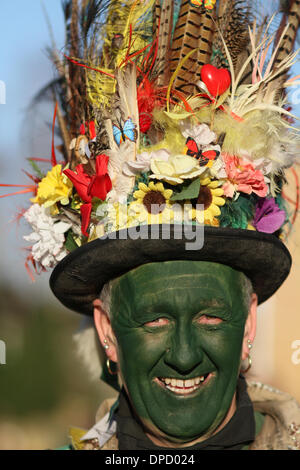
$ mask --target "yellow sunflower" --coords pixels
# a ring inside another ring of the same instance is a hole
[[[170,223],[174,216],[172,209],[172,205],[170,201],[173,191],[169,189],[165,189],[163,183],[158,183],[150,182],[148,186],[143,183],[139,183],[139,190],[135,191],[133,195],[135,199],[129,206],[129,212],[133,219],[137,220],[141,223],[154,224]]]
[[[216,218],[221,214],[220,207],[225,204],[225,199],[221,196],[225,195],[223,189],[219,187],[219,181],[213,181],[208,177],[207,177],[200,180],[200,189],[196,204],[196,207],[191,209],[189,213],[189,218],[193,220],[197,220],[200,224],[204,224],[209,225],[218,226],[218,221]],[[197,205],[203,204],[205,210],[200,210]]]

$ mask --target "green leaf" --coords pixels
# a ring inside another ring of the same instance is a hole
[[[183,200],[194,199],[198,197],[200,189],[200,179],[198,178],[192,182],[189,186],[184,188],[180,193],[173,194],[173,196],[169,199],[172,201],[179,201]]]
[[[78,248],[78,246],[74,239],[73,235],[72,230],[69,230],[67,233],[66,241],[65,243],[65,247],[67,250],[67,251],[71,252]]]
[[[44,172],[43,174],[42,172],[39,168],[35,161],[34,161],[30,159],[28,159],[29,162],[31,166],[35,172],[38,177],[38,178],[43,179],[45,176]]]

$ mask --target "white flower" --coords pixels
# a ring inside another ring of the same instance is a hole
[[[215,142],[217,137],[215,133],[210,130],[206,124],[194,125],[190,122],[182,121],[181,126],[182,133],[185,138],[192,138],[203,151],[203,147],[207,146],[213,142]]]
[[[221,154],[213,163],[211,167],[207,169],[211,177],[219,180],[227,178],[226,167]]]
[[[46,268],[52,268],[68,254],[64,247],[65,238],[64,233],[71,228],[71,224],[60,221],[50,215],[50,209],[39,205],[40,204],[34,204],[25,212],[24,216],[27,221],[33,228],[33,232],[29,235],[24,237],[25,240],[32,243],[32,253],[34,260]]]
[[[170,155],[170,153],[165,149],[161,149],[153,152],[143,152],[137,155],[136,161],[132,161],[124,163],[123,168],[123,173],[128,176],[134,176],[140,173],[150,171],[151,160],[155,158],[162,160],[167,161]]]
[[[187,155],[177,155],[169,157],[168,161],[157,159],[151,159],[151,169],[153,173],[150,177],[159,180],[163,180],[169,183],[174,185],[183,183],[185,179],[192,179],[199,175],[203,173],[206,169],[205,167],[199,167],[197,159]]]
[[[134,161],[135,157],[135,151],[136,147],[135,143],[127,140],[122,143],[118,149],[114,150],[111,149],[105,150],[105,154],[109,156],[108,167],[108,173],[111,179],[112,183],[112,189],[107,196],[107,200],[111,202],[117,202],[127,200],[127,196],[131,193],[134,187],[135,177],[131,175],[130,176],[123,173],[122,171],[124,163]]]

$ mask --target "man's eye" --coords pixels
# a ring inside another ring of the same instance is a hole
[[[222,323],[223,321],[221,318],[217,317],[210,316],[206,315],[202,315],[198,318],[197,323],[211,325],[216,325]]]
[[[155,320],[145,323],[144,326],[157,327],[164,326],[168,324],[169,324],[169,319],[164,317],[160,317]]]

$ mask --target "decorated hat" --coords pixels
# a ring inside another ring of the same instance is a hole
[[[175,1],[168,0],[82,1],[64,2],[67,37],[67,45],[63,56],[53,49],[52,56],[59,75],[53,86],[55,98],[51,168],[45,172],[31,159],[35,172],[31,205],[23,214],[34,231],[24,238],[31,243],[28,261],[36,271],[54,268],[50,282],[53,292],[66,307],[88,315],[92,314],[92,303],[107,282],[145,263],[175,260],[206,261],[225,264],[245,273],[252,282],[260,303],[268,299],[281,285],[290,271],[291,258],[284,243],[295,217],[284,196],[285,173],[294,165],[300,149],[299,130],[288,103],[287,91],[297,80],[288,74],[298,55],[293,51],[299,20],[300,2],[282,2],[287,7],[274,16],[265,7],[264,14],[254,8],[257,2],[231,0]],[[63,143],[56,147],[54,140],[57,126]]]

